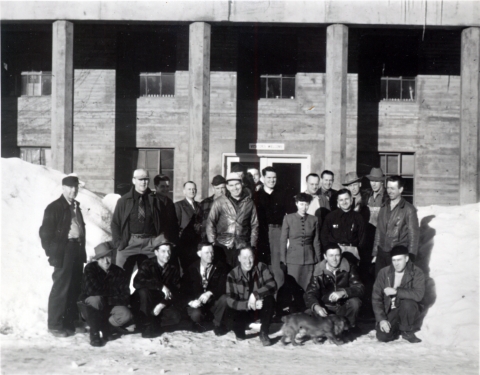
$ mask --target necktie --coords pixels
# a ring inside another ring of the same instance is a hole
[[[139,200],[138,213],[138,218],[140,223],[144,223],[145,219],[145,207],[143,199],[143,196],[140,196]]]
[[[205,292],[208,286],[208,272],[211,266],[207,266],[209,267],[205,267],[202,277],[202,285]]]
[[[354,197],[353,199],[352,206],[352,210],[355,210],[356,199]]]

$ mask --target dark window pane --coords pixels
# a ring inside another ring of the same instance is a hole
[[[399,80],[388,80],[388,98],[391,99],[400,99],[401,91],[401,81]]]
[[[414,183],[414,182],[413,178],[404,178],[405,184],[403,192],[403,195],[410,196],[408,195],[413,195]]]
[[[140,76],[140,96],[145,96],[147,94],[146,81],[146,77],[144,76]]]
[[[174,95],[175,93],[175,75],[173,74],[162,74],[161,79],[162,77],[162,95]]]
[[[159,150],[149,150],[145,153],[147,153],[146,160],[146,168],[148,169],[152,169],[156,171],[158,170],[159,164]]]
[[[387,155],[387,169],[386,173],[389,175],[395,175],[399,174],[398,167],[398,156],[396,155]]]
[[[383,170],[385,174],[386,172],[386,157],[385,155],[381,155],[380,158],[380,166],[382,170],[382,172]]]
[[[173,169],[174,167],[174,149],[164,149],[162,150],[161,151],[161,170],[168,169]]]
[[[27,94],[28,80],[28,76],[22,75],[21,78],[21,95],[24,96],[29,95]]]
[[[260,98],[267,98],[267,93],[266,95],[267,87],[267,81],[268,79],[264,77],[262,77],[261,80]]]
[[[51,95],[51,87],[52,79],[51,75],[42,75],[42,95]]]
[[[387,80],[385,79],[381,79],[381,100],[388,99],[387,92]]]
[[[267,98],[280,98],[280,78],[268,78],[268,85],[267,90],[268,88],[267,94]]]
[[[415,98],[415,80],[403,80],[402,85],[402,99],[410,100],[414,100]]]
[[[282,83],[282,98],[294,98],[295,96],[295,78],[291,78],[287,77],[289,78],[283,78]]]
[[[146,168],[146,150],[139,150],[138,152],[137,169]]]
[[[414,155],[413,155],[406,154],[401,156],[402,163],[401,170],[401,174],[404,175],[413,175],[414,173]]]
[[[147,94],[150,95],[160,95],[161,90],[160,87],[160,76],[148,76],[147,79]]]

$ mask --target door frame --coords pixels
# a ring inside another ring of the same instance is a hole
[[[299,163],[301,166],[301,191],[306,191],[306,177],[311,171],[311,156],[304,154],[260,154],[226,153],[222,153],[222,170],[225,174],[225,176],[230,173],[231,163],[244,161],[249,162],[260,162],[260,175],[262,169],[268,166],[272,166],[273,163]]]

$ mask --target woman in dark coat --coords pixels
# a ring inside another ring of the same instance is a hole
[[[282,231],[280,241],[281,256],[280,257],[281,261],[287,268],[287,274],[292,276],[303,290],[306,290],[314,269],[314,265],[320,261],[321,256],[318,221],[317,217],[307,214],[306,212],[312,199],[311,195],[304,193],[300,193],[295,198],[295,202],[298,212],[285,216],[282,227]],[[289,242],[287,246],[287,239]]]

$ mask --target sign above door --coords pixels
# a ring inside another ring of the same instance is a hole
[[[249,145],[249,149],[252,150],[283,150],[285,149],[285,145],[282,143],[250,143]]]

